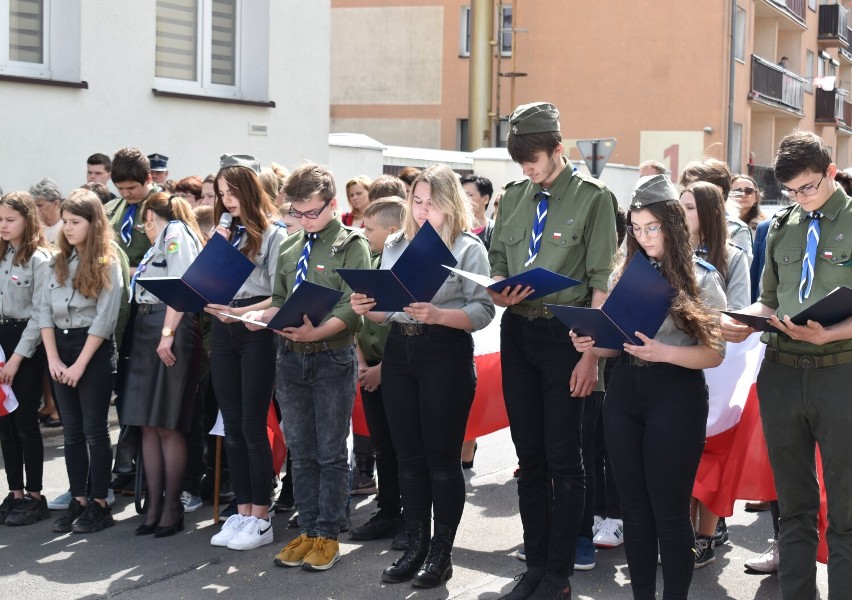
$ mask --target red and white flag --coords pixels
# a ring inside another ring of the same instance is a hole
[[[18,402],[10,385],[6,384],[2,384],[0,387],[0,417],[8,415],[18,407]],[[5,365],[5,355],[1,347],[0,350],[0,369]]]

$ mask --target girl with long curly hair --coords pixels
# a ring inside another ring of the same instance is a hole
[[[667,317],[654,339],[637,332],[642,344],[625,344],[612,374],[604,402],[603,419],[606,443],[623,510],[625,548],[635,600],[655,598],[657,547],[662,558],[665,599],[686,599],[694,568],[695,539],[690,518],[690,502],[693,484],[704,443],[708,404],[708,395],[702,370],[720,365],[725,351],[718,329],[718,316],[710,311],[726,308],[721,279],[713,266],[694,258],[684,214],[677,190],[663,175],[641,178],[629,206],[627,255],[613,273],[613,286],[636,253],[642,253],[678,292]],[[576,350],[603,356],[619,355],[619,351],[596,348],[592,338],[571,333]]]

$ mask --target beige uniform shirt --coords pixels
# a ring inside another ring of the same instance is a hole
[[[26,263],[21,265],[13,265],[16,250],[10,244],[0,263],[0,317],[7,319],[30,319],[14,352],[26,358],[31,358],[37,346],[41,341],[38,317],[39,300],[43,291],[43,285],[48,275],[48,266],[51,256],[47,250],[42,248],[37,249]]]
[[[143,258],[138,267],[139,279],[172,276],[181,277],[195,259],[202,248],[201,243],[196,234],[186,225],[180,221],[171,221],[162,231],[152,247]],[[135,285],[134,291],[136,302],[140,304],[154,304],[162,302],[149,291],[140,285]]]
[[[264,232],[259,253],[254,257],[249,257],[256,267],[235,296],[236,300],[258,297],[270,297],[273,293],[273,284],[277,269],[281,243],[287,238],[286,227],[276,222],[272,222]],[[247,239],[244,234],[237,248],[242,249],[245,245]]]

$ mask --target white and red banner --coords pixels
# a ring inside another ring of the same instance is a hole
[[[18,406],[18,402],[14,393],[10,385],[6,384],[2,384],[0,387],[0,417],[5,416],[13,412]],[[0,369],[5,365],[5,355],[1,347],[0,350]]]

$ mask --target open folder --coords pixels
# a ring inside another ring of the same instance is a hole
[[[348,269],[342,268],[336,270],[353,291],[364,294],[376,301],[376,306],[371,310],[385,312],[397,312],[415,302],[430,302],[449,275],[443,265],[455,266],[458,262],[446,245],[427,220],[391,269]]]
[[[314,327],[318,326],[333,309],[342,296],[343,292],[307,281],[303,281],[289,297],[283,305],[268,323],[249,319],[242,316],[235,316],[225,312],[218,313],[241,321],[279,331],[292,327],[298,327],[304,324],[303,318],[306,314]]]
[[[145,288],[170,307],[180,312],[200,312],[207,304],[226,304],[231,301],[255,268],[254,264],[220,235],[214,234],[193,262],[181,277],[154,277],[137,279],[137,283]]]
[[[513,288],[519,284],[522,288],[530,287],[534,290],[532,294],[525,300],[534,300],[560,291],[581,283],[580,281],[571,278],[540,267],[535,268],[508,278],[498,281],[486,276],[470,272],[444,265],[447,269],[480,285],[499,293],[508,287]]]
[[[834,325],[852,316],[852,289],[846,286],[842,286],[835,289],[830,293],[801,312],[790,318],[794,324],[805,326],[809,320],[814,321],[825,327]],[[757,331],[778,332],[776,328],[770,324],[768,317],[749,315],[731,311],[720,311],[741,323],[751,327]],[[783,314],[778,317],[783,319]]]
[[[577,334],[594,338],[596,347],[611,349],[622,349],[624,343],[641,345],[642,341],[633,334],[638,331],[653,339],[665,320],[677,292],[669,283],[648,261],[642,254],[637,252],[601,307],[593,308],[552,305],[545,305],[564,323]]]

